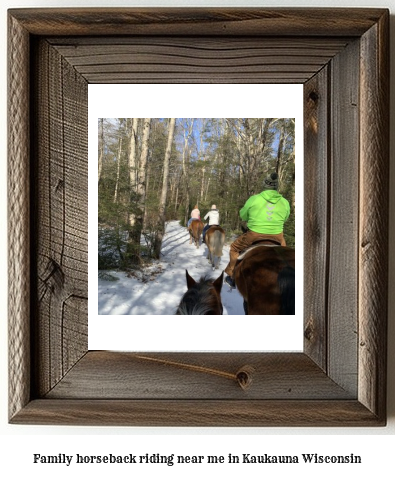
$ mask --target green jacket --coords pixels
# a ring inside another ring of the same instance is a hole
[[[267,234],[278,234],[283,232],[283,227],[290,214],[290,208],[289,203],[281,194],[274,190],[266,190],[258,194],[251,196],[246,202],[244,206],[240,211],[240,216],[243,221],[247,221],[247,225],[250,230],[258,233]]]

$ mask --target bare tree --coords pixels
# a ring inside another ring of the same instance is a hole
[[[138,118],[132,118],[132,124],[130,133],[129,164],[129,188],[130,186],[129,201],[130,201],[128,218],[129,230],[131,230],[135,226],[136,218],[135,214],[132,210],[132,202],[136,192],[137,182],[137,138],[138,122]]]
[[[182,178],[184,189],[185,212],[184,219],[184,223],[186,224],[188,220],[189,214],[189,182],[188,173],[189,151],[189,141],[193,133],[194,119],[191,119],[189,123],[184,126],[184,144],[182,154]]]
[[[132,118],[132,124],[130,134],[130,138],[129,161],[129,179],[131,187],[133,188],[136,186],[137,178],[137,138],[138,122],[138,118]]]
[[[116,159],[117,165],[117,170],[115,186],[113,203],[117,203],[118,199],[119,190],[120,170],[121,164],[122,144],[122,137],[119,137],[118,148]]]
[[[138,178],[136,190],[137,198],[137,212],[135,216],[135,220],[134,226],[129,232],[129,239],[127,247],[127,252],[131,262],[137,264],[140,260],[140,245],[143,226],[143,221],[145,208],[146,188],[147,163],[148,153],[148,145],[150,132],[151,118],[145,118],[143,124],[142,142],[140,159],[139,163]]]
[[[285,126],[285,120],[281,118],[280,124],[281,122],[280,131],[280,136],[278,145],[276,161],[276,165],[275,169],[278,175],[281,176],[282,162],[283,152],[284,146]]]
[[[168,137],[164,160],[163,167],[163,179],[161,195],[159,205],[159,210],[157,231],[156,236],[154,248],[154,257],[159,259],[162,242],[165,230],[166,212],[166,205],[168,189],[169,173],[169,166],[174,134],[175,124],[176,121],[174,117],[169,120]]]

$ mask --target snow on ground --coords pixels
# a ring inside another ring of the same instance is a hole
[[[169,221],[166,226],[166,231],[162,246],[162,258],[151,266],[143,280],[132,277],[128,277],[126,273],[121,271],[110,271],[111,275],[119,279],[115,281],[109,281],[98,278],[98,315],[173,315],[183,295],[187,289],[186,285],[185,270],[196,280],[205,275],[214,278],[218,277],[229,261],[229,246],[224,247],[222,259],[217,270],[213,271],[211,266],[207,260],[207,247],[204,243],[198,248],[189,243],[189,234],[186,228],[179,225],[179,221]],[[231,291],[225,283],[222,288],[221,296],[224,309],[224,315],[244,315],[242,297],[236,289]]]

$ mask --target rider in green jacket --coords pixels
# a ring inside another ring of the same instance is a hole
[[[224,271],[228,274],[225,280],[231,287],[235,287],[233,276],[233,271],[240,252],[248,247],[258,240],[267,239],[273,240],[284,246],[286,245],[283,233],[284,224],[288,218],[290,213],[290,206],[288,201],[277,191],[278,187],[278,177],[277,173],[272,173],[264,180],[264,189],[261,193],[251,196],[240,211],[240,216],[242,220],[247,222],[248,231],[236,239],[230,246],[230,261]]]
[[[262,234],[271,234],[275,235],[283,232],[283,228],[285,221],[289,218],[290,210],[289,202],[276,190],[265,190],[260,193],[249,198],[242,209],[240,211],[240,216],[243,221],[247,221],[247,226],[250,231]]]

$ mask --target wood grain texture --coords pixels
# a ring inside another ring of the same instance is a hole
[[[377,24],[362,36],[361,43],[361,110],[370,114],[361,116],[360,147],[360,172],[361,190],[359,236],[359,372],[359,400],[369,409],[380,417],[385,416],[386,364],[387,343],[386,338],[386,320],[382,319],[388,315],[388,241],[389,219],[388,214],[389,192],[389,44],[389,14],[383,16]]]
[[[188,427],[192,426],[207,427],[307,427],[311,426],[334,427],[384,426],[384,421],[380,421],[356,400],[257,400],[251,401],[237,400],[93,400],[45,399],[47,400],[32,400],[10,423],[55,425],[116,426],[167,426]]]
[[[9,416],[11,417],[28,403],[30,396],[30,246],[30,200],[29,145],[30,141],[29,128],[29,76],[27,67],[29,60],[29,36],[19,23],[10,17],[8,24],[8,53],[9,57],[8,70],[8,129],[9,133],[8,152],[8,226],[9,244],[8,267],[8,297],[9,313],[8,320],[9,342],[8,350],[9,364]]]
[[[46,394],[46,398],[109,399],[236,399],[282,399],[280,400],[329,398],[336,399],[349,399],[356,398],[335,383],[306,355],[294,353],[267,353],[263,354],[245,353],[191,353],[125,353],[89,351],[63,379],[60,383]],[[249,387],[240,386],[239,377],[244,370],[249,376]]]
[[[310,42],[303,40],[291,40],[284,38],[259,40],[252,38],[198,38],[144,37],[94,38],[71,38],[67,40],[54,38],[50,40],[52,46],[90,83],[147,83],[186,82],[190,83],[207,82],[223,83],[240,82],[304,83],[326,64],[343,48],[349,43],[351,39],[341,38],[329,42],[324,39],[317,38]]]
[[[328,315],[327,319],[329,336],[328,345],[328,372],[338,384],[353,393],[357,392],[357,366],[358,277],[358,242],[359,196],[358,170],[359,154],[359,41],[351,43],[333,59],[331,71],[331,95],[330,165],[329,175],[330,191],[330,204],[328,221],[329,231],[329,240],[327,252],[329,261],[328,268]]]
[[[34,257],[36,261],[37,275],[35,295],[36,299],[36,325],[35,329],[37,348],[34,353],[36,376],[34,393],[41,395],[53,387],[87,350],[87,283],[88,246],[87,237],[88,197],[87,180],[88,176],[87,117],[87,85],[85,80],[43,39],[35,45],[35,88],[37,92],[34,105],[35,114],[32,133],[37,140],[34,151],[35,165],[35,187],[33,197],[35,207],[34,236],[36,240],[34,246]]]
[[[10,422],[78,425],[285,426],[380,426],[385,424],[388,203],[388,10],[377,9],[26,9],[9,11],[9,116],[10,250]],[[308,204],[306,208],[306,296],[315,302],[306,306],[304,354],[201,355],[191,354],[124,354],[87,351],[87,86],[88,82],[125,82],[301,82],[305,84],[306,179]],[[346,188],[346,217],[335,214],[341,203],[337,194]]]
[[[374,25],[385,9],[315,8],[170,8],[97,8],[93,9],[89,8],[12,9],[8,11],[26,28],[34,35],[134,35],[205,36],[209,35],[222,36],[304,36],[323,36],[334,37],[348,35],[359,36]]]
[[[328,254],[329,232],[327,225],[330,203],[329,177],[330,167],[330,136],[328,123],[330,107],[330,65],[322,69],[304,85],[304,243],[304,350],[323,370],[327,370],[327,310],[328,306],[327,283],[329,258]]]

